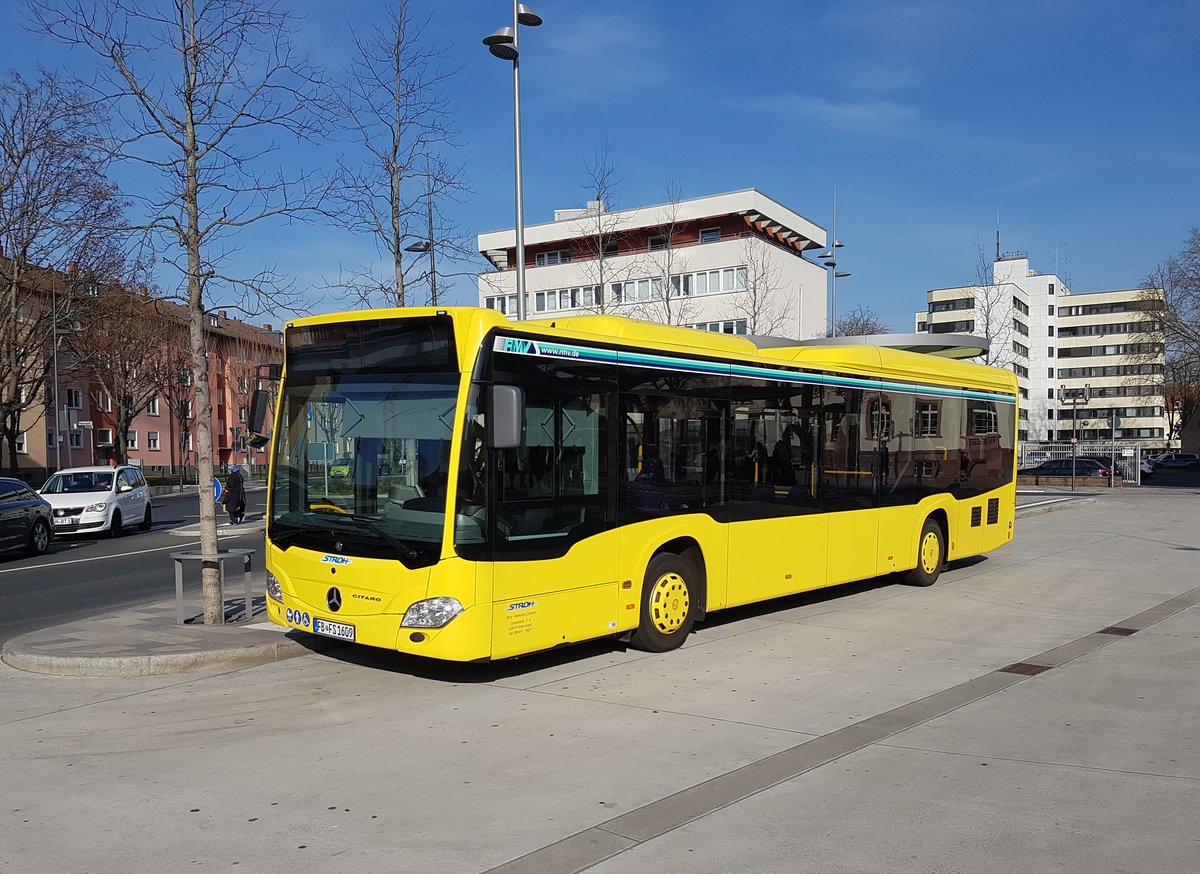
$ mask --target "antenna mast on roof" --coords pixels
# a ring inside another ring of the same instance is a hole
[[[996,260],[999,261],[1001,256],[1000,235],[1000,218],[999,211],[997,211],[996,224]]]

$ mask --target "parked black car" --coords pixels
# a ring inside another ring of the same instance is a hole
[[[1043,476],[1072,476],[1072,464],[1074,463],[1075,476],[1104,477],[1109,477],[1109,466],[1095,459],[1079,457],[1074,459],[1053,459],[1031,468],[1025,468],[1018,470],[1018,475]]]
[[[48,550],[52,537],[51,508],[48,502],[20,480],[0,477],[0,550],[23,548],[30,555],[42,555]]]

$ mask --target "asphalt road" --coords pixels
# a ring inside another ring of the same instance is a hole
[[[168,530],[199,521],[199,508],[196,494],[154,497],[154,524],[148,533],[130,527],[123,536],[113,541],[96,535],[65,537],[54,541],[47,555],[31,559],[18,552],[0,554],[0,643],[18,635],[118,608],[174,596],[173,566],[168,554],[197,546],[200,541],[171,535]],[[263,532],[258,531],[242,536],[221,538],[222,547],[261,547]],[[248,518],[260,516],[264,510],[265,490],[248,491]]]

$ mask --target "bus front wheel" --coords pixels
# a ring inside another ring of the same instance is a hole
[[[665,652],[679,647],[689,634],[696,617],[696,599],[693,587],[697,584],[698,574],[688,561],[673,553],[659,553],[649,561],[642,589],[640,622],[630,641],[636,648],[651,652]]]
[[[932,586],[938,578],[946,557],[945,536],[940,524],[931,517],[924,522],[918,543],[916,567],[906,573],[904,578],[906,583],[917,586]]]

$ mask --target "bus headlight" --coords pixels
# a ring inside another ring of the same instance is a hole
[[[462,605],[456,598],[448,597],[439,597],[418,602],[409,607],[401,626],[408,627],[439,628],[444,626],[463,611]]]
[[[267,596],[277,601],[282,603],[283,599],[282,590],[277,578],[272,574],[268,572],[266,579],[266,592]]]

